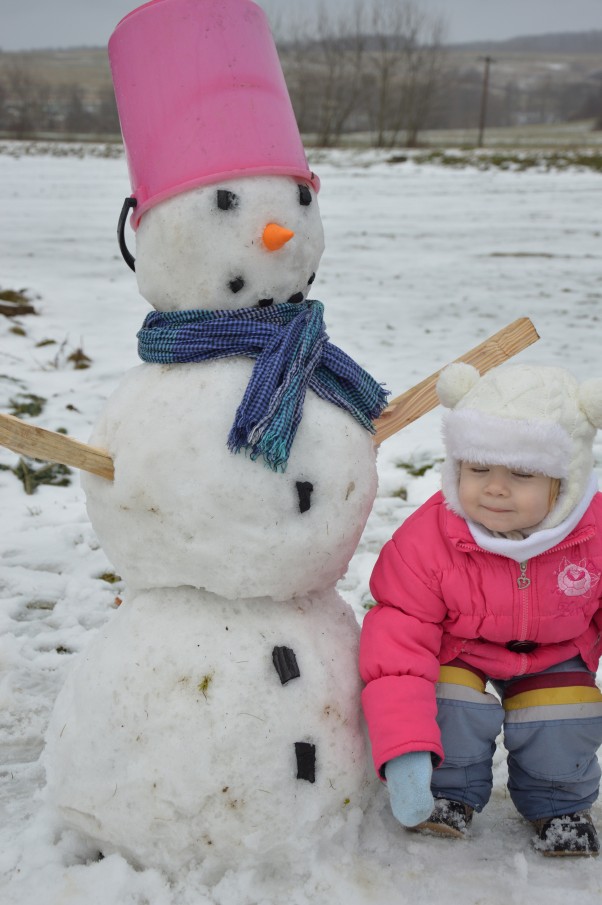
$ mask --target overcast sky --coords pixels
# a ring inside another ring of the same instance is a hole
[[[448,42],[458,42],[485,39],[499,40],[519,35],[567,31],[602,30],[602,0],[414,0],[415,5],[426,11],[444,14],[448,25]],[[105,46],[114,27],[123,15],[140,4],[133,0],[0,0],[0,49],[7,51],[40,47]],[[271,17],[279,7],[284,15],[287,10],[316,8],[324,0],[257,0]],[[352,8],[354,0],[327,0],[327,5],[339,9]]]

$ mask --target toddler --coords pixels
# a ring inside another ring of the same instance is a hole
[[[598,855],[600,843],[589,811],[599,792],[600,770],[596,752],[602,742],[602,696],[594,680],[602,650],[602,500],[593,471],[592,447],[596,429],[602,426],[602,380],[592,379],[580,384],[564,369],[519,365],[498,367],[482,377],[469,365],[458,363],[444,369],[436,386],[440,400],[449,410],[444,417],[445,461],[442,468],[442,489],[405,521],[381,551],[370,581],[376,604],[363,620],[359,664],[365,685],[362,699],[378,775],[387,782],[393,813],[403,826],[442,835],[461,837],[490,798],[496,737],[502,729],[508,756],[508,789],[518,812],[535,827],[534,845],[545,855]]]

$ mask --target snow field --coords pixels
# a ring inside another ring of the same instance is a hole
[[[277,861],[231,870],[221,877],[209,860],[197,870],[172,880],[155,870],[137,871],[116,853],[100,861],[70,833],[59,835],[39,806],[43,777],[40,759],[48,716],[71,663],[107,623],[122,587],[88,523],[77,474],[68,487],[43,485],[29,497],[12,471],[19,457],[0,449],[2,516],[0,524],[0,743],[3,757],[0,769],[0,885],[4,902],[24,905],[60,902],[171,905],[256,905],[260,903],[366,903],[503,902],[557,905],[577,896],[585,905],[599,901],[602,878],[596,859],[566,862],[542,859],[530,848],[531,831],[515,812],[505,790],[505,759],[501,742],[496,755],[494,795],[486,811],[475,818],[471,839],[456,843],[416,836],[401,829],[390,815],[385,792],[376,782],[370,805],[347,812],[329,849],[304,854],[286,875]],[[397,394],[519,316],[530,316],[542,338],[520,360],[568,366],[580,379],[602,374],[599,355],[599,325],[602,284],[599,201],[600,177],[588,172],[541,172],[451,171],[427,165],[387,164],[380,155],[332,152],[315,164],[324,186],[319,197],[327,245],[311,296],[323,300],[329,337]],[[124,160],[100,158],[0,157],[3,212],[0,221],[0,289],[28,289],[39,315],[1,320],[0,410],[9,411],[16,394],[34,394],[47,400],[35,423],[86,440],[104,402],[126,369],[137,364],[135,334],[148,308],[117,250],[114,228],[123,197],[129,193]],[[337,586],[360,620],[369,602],[368,578],[379,549],[400,521],[436,489],[442,449],[436,411],[384,443],[379,454],[379,494],[347,574]],[[75,370],[66,357],[78,347],[92,359],[89,369]],[[598,802],[593,815],[602,826],[602,808]],[[596,443],[598,469],[602,464],[602,446]]]

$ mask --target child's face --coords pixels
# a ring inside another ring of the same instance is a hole
[[[513,471],[502,465],[486,466],[463,462],[460,470],[459,499],[465,513],[472,520],[481,524],[491,531],[503,533],[531,528],[543,520],[549,512],[552,480],[549,476]]]

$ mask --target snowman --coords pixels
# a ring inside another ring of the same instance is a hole
[[[374,499],[377,481],[371,423],[385,404],[383,389],[325,337],[320,303],[307,301],[324,247],[317,198],[319,182],[308,167],[265,16],[251,0],[155,0],[130,13],[116,28],[108,47],[134,194],[126,201],[136,233],[136,262],[121,242],[143,297],[153,306],[138,336],[143,364],[124,375],[95,428],[90,443],[111,453],[115,480],[83,475],[89,515],[103,548],[128,587],[124,602],[82,655],[61,691],[49,726],[45,756],[47,802],[63,825],[76,831],[104,854],[119,852],[136,865],[173,872],[205,862],[221,872],[235,864],[316,851],[364,806],[371,789],[360,717],[356,619],[335,589],[356,547]]]

